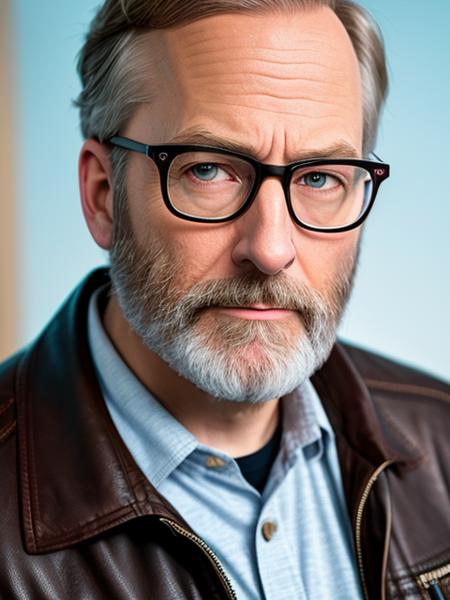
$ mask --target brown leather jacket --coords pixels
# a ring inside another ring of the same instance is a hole
[[[144,477],[121,440],[107,412],[96,379],[86,336],[87,305],[92,291],[108,279],[104,270],[93,273],[72,295],[36,342],[0,366],[0,598],[7,600],[132,600],[223,599],[236,597],[216,556]],[[346,497],[353,528],[358,565],[366,597],[372,600],[450,598],[450,387],[423,374],[361,350],[336,345],[326,365],[312,378],[335,430]]]

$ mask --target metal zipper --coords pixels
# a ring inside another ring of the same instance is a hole
[[[218,558],[211,548],[206,543],[206,542],[196,535],[188,531],[172,520],[165,518],[160,518],[160,521],[167,525],[170,528],[187,539],[195,543],[209,559],[222,582],[226,590],[228,597],[232,600],[237,600],[237,596],[225,571]]]
[[[361,583],[365,599],[369,600],[369,596],[364,571],[361,536],[362,518],[366,503],[374,484],[381,473],[390,465],[395,461],[389,460],[382,463],[371,475],[361,497],[356,514],[355,523],[355,534],[357,559]]]
[[[423,573],[417,577],[417,581],[420,586],[424,589],[429,589],[432,585],[437,583],[439,580],[448,575],[450,575],[450,563],[448,564],[433,570]]]

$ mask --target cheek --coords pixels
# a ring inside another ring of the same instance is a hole
[[[180,220],[181,225],[177,225],[177,234],[174,236],[174,227],[170,228],[171,236],[177,243],[177,253],[182,256],[186,280],[193,283],[207,280],[231,277],[235,275],[230,258],[230,249],[232,245],[232,233],[228,224],[212,225],[189,223]]]
[[[359,231],[352,231],[342,234],[318,234],[302,236],[302,241],[298,246],[298,258],[301,268],[309,283],[316,289],[321,290],[328,286],[329,282],[337,279],[344,271],[347,272],[352,268],[357,252],[359,235]]]
[[[136,205],[134,211],[133,226],[138,243],[143,248],[156,244],[162,248],[177,271],[177,278],[179,286],[183,288],[205,280],[229,277],[235,275],[230,269],[230,249],[232,242],[232,232],[223,224],[211,225],[191,222],[178,218],[168,210],[160,196],[147,194],[145,205]]]

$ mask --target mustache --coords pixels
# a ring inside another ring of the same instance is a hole
[[[323,296],[316,290],[302,283],[296,282],[283,273],[275,276],[266,276],[246,275],[230,279],[220,279],[197,283],[181,295],[173,305],[173,311],[172,318],[178,322],[191,322],[205,309],[224,306],[229,307],[243,307],[255,304],[263,304],[275,308],[297,311],[307,322],[322,311],[324,318],[334,312]]]

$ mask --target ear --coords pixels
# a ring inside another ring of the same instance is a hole
[[[96,140],[89,139],[84,142],[81,150],[79,160],[79,181],[82,209],[89,230],[96,243],[103,249],[109,250],[112,239],[113,217],[113,199],[112,176],[110,158],[107,147]]]

